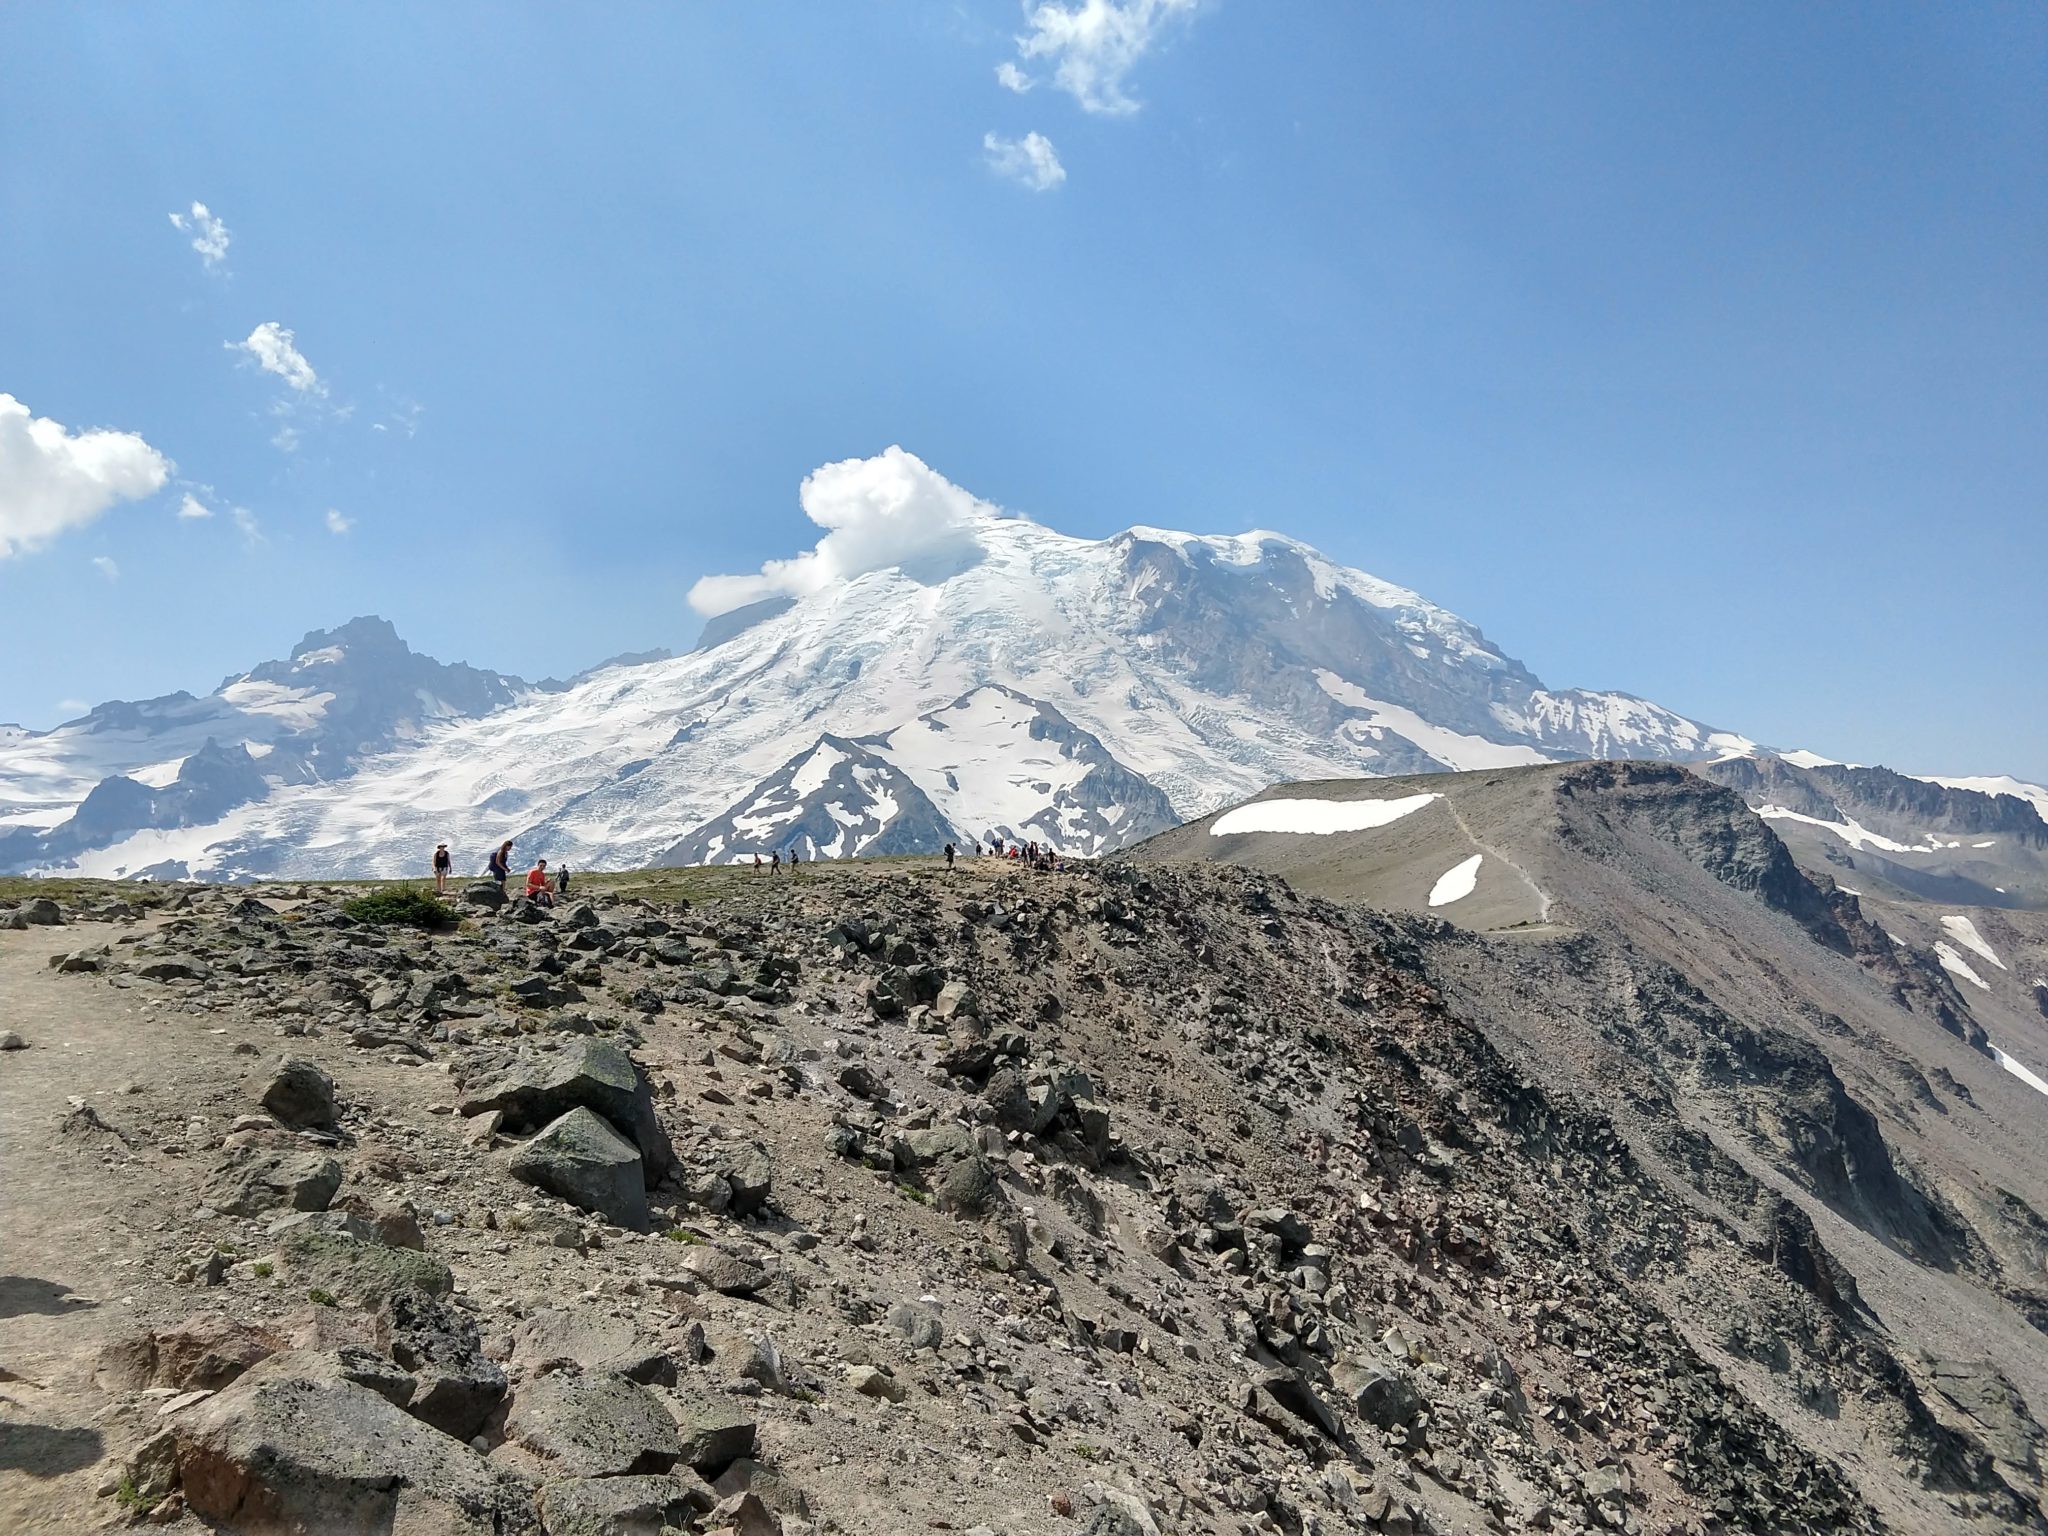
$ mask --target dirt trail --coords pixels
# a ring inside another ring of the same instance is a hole
[[[0,1529],[10,1533],[71,1532],[113,1525],[122,1512],[95,1492],[149,1426],[106,1416],[108,1399],[90,1384],[96,1357],[105,1343],[150,1321],[128,1293],[147,1236],[161,1237],[165,1213],[181,1211],[184,1169],[133,1127],[153,1107],[189,1103],[209,1081],[218,1081],[236,1037],[210,1023],[166,1031],[138,992],[78,986],[49,967],[50,956],[135,931],[97,925],[0,932],[0,1026],[21,1034],[29,1048],[0,1054],[0,1365],[16,1379],[0,1380]],[[85,1100],[108,1130],[74,1113],[73,1099]],[[195,1032],[213,1048],[194,1047]]]

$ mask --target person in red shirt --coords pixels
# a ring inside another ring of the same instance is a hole
[[[542,906],[552,906],[554,902],[547,874],[547,861],[541,857],[528,873],[526,885],[526,897]]]

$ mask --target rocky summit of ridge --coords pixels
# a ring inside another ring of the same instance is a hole
[[[0,1466],[0,1527],[68,1531],[146,1518],[168,1529],[1029,1533],[1934,1532],[2043,1530],[2040,1403],[2048,1403],[2047,1178],[2031,1128],[2040,1097],[1935,1013],[1978,1000],[1901,986],[1853,902],[1801,869],[1734,793],[1674,768],[1601,764],[1288,789],[1242,810],[1341,805],[1358,832],[1295,835],[1324,862],[1272,870],[1286,835],[1192,827],[1119,860],[1054,874],[991,858],[806,864],[796,877],[710,869],[581,878],[554,908],[458,887],[459,928],[386,927],[344,887],[76,885],[0,912],[0,983],[15,1034],[0,1063],[9,1278],[0,1281]],[[1444,873],[1484,846],[1470,892],[1445,900]]]
[[[451,839],[471,869],[504,838],[575,867],[650,863],[677,847],[745,858],[785,837],[807,852],[863,853],[996,836],[1096,857],[1283,779],[1484,768],[1604,755],[1686,760],[1747,749],[1748,741],[1626,694],[1552,689],[1456,614],[1275,533],[1203,538],[1147,527],[1088,541],[1022,519],[970,512],[950,532],[945,559],[911,559],[719,614],[686,653],[640,652],[540,686],[415,655],[383,620],[360,619],[227,681],[211,695],[107,705],[53,730],[0,737],[0,872],[231,879],[388,876],[416,869],[436,841]],[[753,816],[748,807],[779,798],[776,780],[829,736],[852,742],[887,766],[789,815]],[[150,799],[206,741],[252,752],[265,793],[173,805]],[[81,821],[86,796],[107,782],[116,787]]]

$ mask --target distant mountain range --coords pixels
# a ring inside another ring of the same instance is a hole
[[[1549,687],[1460,617],[1277,533],[1207,538],[1142,526],[1096,541],[977,509],[950,532],[943,561],[908,560],[721,614],[690,653],[644,652],[543,684],[417,655],[377,617],[310,634],[289,656],[228,679],[211,693],[105,704],[46,733],[0,725],[0,871],[137,877],[390,876],[420,870],[433,843],[447,838],[470,869],[501,839],[572,866],[732,860],[792,846],[806,858],[916,851],[993,836],[1090,856],[1112,851],[1279,781],[1492,768],[1598,756],[1701,762],[1756,803],[1820,822],[1852,814],[1901,849],[1932,832],[2047,839],[2048,791],[2014,782],[1925,781],[1762,752],[1753,741],[1626,694]]]

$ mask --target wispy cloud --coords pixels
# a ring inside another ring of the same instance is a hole
[[[1051,142],[1040,133],[1033,131],[1018,139],[1007,138],[991,132],[984,135],[984,147],[988,164],[999,174],[1038,192],[1049,191],[1065,181],[1066,173]]]
[[[89,707],[86,701],[74,698],[68,698],[57,701],[56,708],[58,712],[68,718],[83,714]]]
[[[194,201],[188,213],[171,212],[168,216],[174,228],[192,235],[191,248],[199,253],[207,270],[215,270],[225,261],[231,242],[231,234],[222,220],[212,213],[204,203]]]
[[[346,516],[337,509],[329,508],[325,514],[325,524],[329,532],[337,536],[349,534],[354,525],[354,520]]]
[[[110,557],[104,556],[95,556],[91,562],[104,578],[111,582],[119,580],[121,574],[117,562]]]
[[[138,434],[108,430],[71,431],[51,419],[33,417],[27,407],[11,395],[0,393],[0,560],[37,550],[69,529],[88,524],[118,502],[150,496],[163,487],[173,465]]]
[[[238,505],[230,508],[230,516],[246,542],[251,545],[257,545],[265,542],[258,519],[249,509]]]
[[[1051,84],[1071,95],[1086,112],[1128,116],[1141,106],[1124,88],[1125,77],[1159,40],[1167,26],[1193,15],[1201,0],[1078,0],[1074,3],[1025,0],[1026,33],[1016,40],[1020,58],[1051,67]],[[998,69],[998,80],[1012,91],[1028,89],[1034,77],[1010,65],[1010,75]]]
[[[188,491],[183,494],[176,516],[182,520],[210,519],[214,515],[212,510],[192,492]]]
[[[1031,77],[1026,74],[1013,62],[1006,60],[996,66],[995,73],[998,83],[1006,89],[1020,95],[1028,93],[1036,83]]]
[[[245,354],[265,372],[275,375],[301,395],[324,396],[326,390],[315,369],[297,347],[293,331],[274,321],[259,324],[244,341],[223,343],[227,349]]]
[[[297,427],[287,424],[280,426],[272,436],[271,444],[282,453],[292,453],[298,450],[302,434]]]

